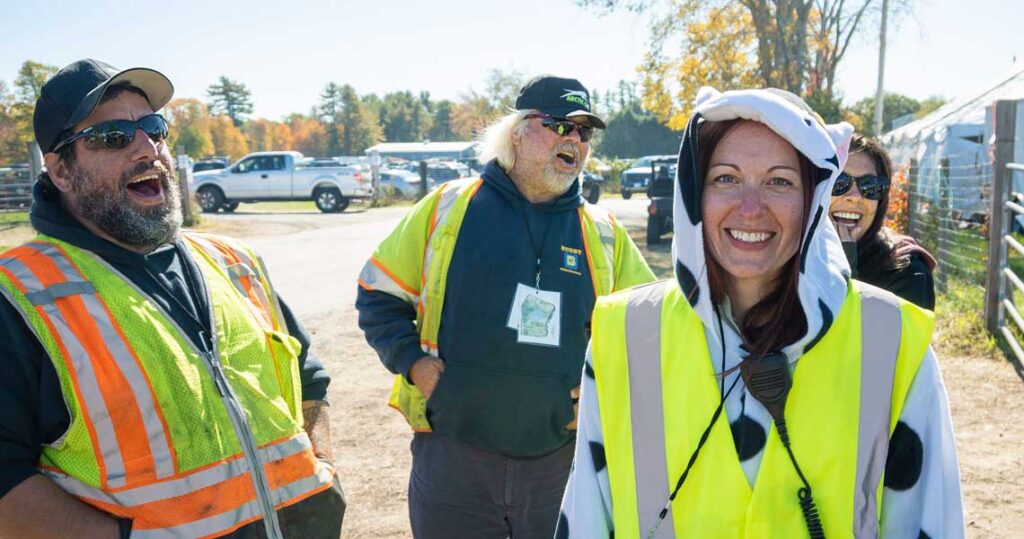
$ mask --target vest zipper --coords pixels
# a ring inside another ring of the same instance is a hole
[[[219,352],[217,340],[212,335],[208,342],[205,333],[201,332],[200,339],[206,349],[203,354],[206,359],[215,385],[226,407],[244,455],[249,465],[257,499],[264,517],[264,523],[268,539],[283,539],[275,507],[262,463],[258,456],[258,447],[244,411],[226,378],[219,360]],[[211,307],[210,312],[210,329],[215,331],[215,324],[212,311],[212,298],[207,296],[208,303]],[[208,349],[209,344],[213,347],[212,351]]]

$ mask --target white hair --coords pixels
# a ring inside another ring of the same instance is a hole
[[[515,161],[515,152],[513,144],[513,134],[521,135],[527,125],[526,116],[537,112],[533,110],[518,110],[504,116],[488,126],[478,139],[480,145],[478,151],[479,160],[485,163],[495,158],[504,170],[511,171]]]

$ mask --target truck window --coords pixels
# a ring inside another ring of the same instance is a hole
[[[282,154],[277,156],[272,156],[269,170],[274,170],[276,171],[285,170],[285,158]]]
[[[250,158],[243,161],[237,166],[237,171],[240,173],[246,173],[251,171],[258,170],[257,166],[258,158],[254,157],[255,158]]]

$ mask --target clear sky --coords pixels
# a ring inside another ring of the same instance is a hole
[[[223,74],[246,84],[251,89],[256,115],[276,120],[291,112],[309,112],[326,82],[349,83],[361,94],[403,90],[428,91],[436,98],[456,98],[471,88],[481,90],[489,68],[516,69],[531,75],[546,72],[578,77],[590,88],[608,89],[621,79],[634,77],[647,45],[647,17],[625,12],[600,16],[578,7],[572,0],[388,0],[366,1],[294,0],[286,3],[263,0],[220,0],[165,2],[0,0],[0,79],[10,84],[25,59],[61,66],[83,57],[95,57],[120,67],[149,66],[166,73],[176,85],[176,96],[205,98],[205,88]],[[903,17],[891,35],[886,71],[887,89],[920,99],[935,94],[952,97],[980,88],[1016,65],[1024,69],[1024,8],[1019,0],[916,0],[913,15]],[[876,33],[854,42],[840,68],[839,86],[847,103],[874,94],[878,55]]]

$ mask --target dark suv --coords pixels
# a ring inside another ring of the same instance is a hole
[[[672,231],[673,225],[672,219],[673,201],[673,183],[676,172],[676,158],[669,159],[655,159],[651,161],[650,180],[648,184],[647,194],[650,200],[648,208],[647,239],[647,245],[654,245],[660,243],[662,235]]]

